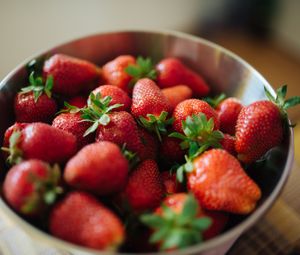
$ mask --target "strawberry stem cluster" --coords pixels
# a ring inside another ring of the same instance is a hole
[[[26,87],[22,88],[20,94],[24,94],[29,92],[33,92],[35,104],[37,102],[40,96],[44,93],[49,97],[47,98],[51,98],[52,93],[51,91],[53,87],[53,76],[51,75],[48,76],[45,82],[45,84],[42,77],[35,77],[35,73],[33,72],[32,71],[29,77],[29,81],[30,85]]]
[[[160,250],[167,250],[174,249],[175,247],[180,249],[203,241],[202,233],[211,226],[212,222],[210,218],[205,216],[201,217],[198,216],[199,212],[199,206],[197,201],[192,194],[188,195],[181,212],[177,212],[173,210],[167,206],[163,204],[162,207],[162,212],[160,216],[156,213],[152,214],[145,214],[140,217],[141,221],[146,225],[153,229],[154,231],[149,240],[152,243],[160,243]]]
[[[157,73],[155,69],[151,59],[149,58],[144,58],[140,56],[138,56],[135,65],[129,65],[125,68],[125,72],[132,77],[131,81],[129,83],[129,88],[133,88],[134,85],[139,79],[144,78],[148,78],[154,80],[157,78]]]
[[[185,157],[186,163],[181,166],[177,169],[177,178],[179,182],[183,182],[184,178],[184,172],[192,172],[193,168],[192,160],[196,157],[201,154],[210,147],[215,148],[222,148],[220,142],[224,137],[223,133],[218,130],[214,130],[214,122],[213,118],[207,119],[205,114],[201,113],[200,114],[187,117],[182,123],[183,134],[176,132],[171,133],[169,136],[183,140],[180,145],[183,150],[188,150],[188,154]]]

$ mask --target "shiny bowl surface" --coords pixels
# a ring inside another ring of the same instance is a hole
[[[274,94],[274,90],[261,74],[238,56],[220,46],[200,38],[178,32],[164,31],[118,31],[89,36],[69,42],[31,57],[8,74],[0,83],[0,137],[2,142],[4,132],[13,122],[13,97],[26,82],[27,75],[25,66],[30,60],[40,56],[50,56],[55,53],[62,53],[88,60],[100,65],[122,54],[149,56],[156,62],[165,57],[178,57],[191,68],[203,75],[215,93],[223,92],[227,95],[237,97],[246,105],[254,101],[265,98],[264,86]],[[292,167],[294,150],[292,129],[289,129],[285,141],[277,148],[270,153],[268,164],[261,162],[256,167],[261,169],[260,173],[253,177],[259,184],[263,192],[263,196],[254,212],[246,217],[238,217],[232,227],[222,234],[206,242],[172,253],[176,254],[203,254],[207,255],[218,254],[224,254],[239,236],[259,220],[271,206],[279,195],[288,177]],[[0,214],[13,224],[20,226],[35,240],[46,247],[55,247],[67,254],[81,255],[86,254],[109,254],[113,252],[102,252],[85,248],[62,241],[38,229],[24,220],[8,207],[4,201],[0,199]],[[4,162],[0,162],[0,167],[4,169]]]

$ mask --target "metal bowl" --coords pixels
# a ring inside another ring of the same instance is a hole
[[[238,56],[220,46],[203,39],[177,32],[163,31],[122,31],[92,35],[72,41],[36,55],[30,58],[7,75],[0,84],[0,137],[2,142],[4,132],[13,122],[13,97],[26,82],[27,76],[25,65],[31,59],[44,55],[51,55],[55,53],[62,53],[85,59],[101,65],[121,54],[128,54],[150,56],[155,61],[171,56],[180,58],[189,66],[203,75],[215,93],[224,92],[228,95],[240,98],[244,104],[265,98],[263,86],[265,86],[274,94],[272,87],[255,69]],[[237,217],[230,228],[222,234],[206,242],[172,253],[176,254],[223,254],[228,250],[238,237],[261,218],[275,201],[287,180],[292,167],[294,150],[292,129],[289,129],[286,138],[282,144],[270,153],[268,161],[262,161],[252,167],[257,168],[253,177],[262,188],[263,196],[254,212],[246,217]],[[112,253],[92,250],[62,241],[35,227],[16,214],[4,201],[0,198],[0,212],[7,220],[23,229],[35,240],[47,247],[55,247],[70,254],[105,254]],[[3,161],[0,168],[5,168]]]

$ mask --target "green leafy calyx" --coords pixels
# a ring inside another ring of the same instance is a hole
[[[163,204],[162,207],[162,214],[145,214],[140,217],[142,222],[153,230],[153,233],[150,238],[150,242],[159,244],[161,250],[180,249],[187,247],[194,244],[198,243],[203,242],[202,233],[211,226],[212,222],[210,218],[205,216],[199,217],[199,205],[192,194],[188,195],[180,212],[176,212],[169,207]]]
[[[227,96],[223,93],[220,93],[222,94],[215,96],[217,97],[211,98],[212,97],[207,97],[202,100],[206,101],[209,104],[214,108],[216,108],[226,97]]]
[[[139,120],[140,125],[147,129],[147,130],[151,132],[155,132],[160,142],[161,141],[162,141],[161,133],[162,134],[164,135],[167,134],[167,126],[171,125],[173,123],[174,119],[172,118],[167,119],[168,113],[169,112],[164,111],[163,110],[159,116],[156,116],[152,114],[147,114],[147,118],[143,117],[140,117]]]
[[[32,71],[29,77],[29,81],[30,85],[26,87],[22,88],[20,94],[24,94],[29,92],[33,92],[35,104],[37,102],[40,96],[44,93],[49,97],[47,98],[51,98],[52,93],[51,91],[53,87],[53,76],[51,75],[48,76],[45,82],[45,84],[43,78],[39,76],[40,77],[35,77],[34,71],[33,73]]]
[[[132,88],[137,81],[142,78],[148,78],[154,80],[156,79],[157,75],[157,73],[155,69],[151,59],[149,58],[144,58],[140,56],[138,57],[135,65],[129,65],[125,68],[125,72],[131,76],[132,78],[128,86]]]
[[[295,96],[288,99],[285,99],[287,92],[287,85],[283,85],[283,86],[277,89],[276,92],[276,96],[274,97],[271,93],[266,87],[264,87],[265,93],[269,100],[271,101],[278,106],[284,119],[287,120],[288,118],[286,110],[290,108],[299,104],[300,104],[300,98],[299,96]]]
[[[42,178],[32,174],[28,176],[28,182],[32,183],[34,188],[32,194],[27,198],[25,203],[21,208],[22,213],[29,214],[44,206],[53,205],[56,200],[58,196],[63,193],[63,188],[59,185],[61,180],[61,172],[59,167],[56,163],[52,168],[48,165],[46,178]]]
[[[101,125],[105,126],[109,124],[110,120],[110,118],[109,114],[112,110],[117,108],[123,106],[123,104],[119,104],[109,105],[110,104],[112,99],[110,96],[106,96],[102,98],[100,93],[95,94],[91,93],[89,97],[87,106],[81,109],[80,109],[82,121],[87,121],[93,123],[86,131],[83,136],[86,136],[93,132]]]
[[[224,137],[223,133],[218,130],[214,130],[214,122],[213,118],[207,119],[205,114],[201,113],[198,115],[189,116],[182,123],[183,135],[182,133],[174,132],[168,136],[176,138],[183,140],[180,144],[181,148],[188,151],[188,155],[185,155],[186,163],[181,166],[177,169],[177,178],[179,182],[184,182],[184,173],[191,172],[193,168],[192,161],[196,157],[201,154],[209,148],[222,148],[220,142]]]
[[[17,164],[21,162],[23,159],[22,157],[23,153],[21,149],[20,150],[19,145],[21,137],[21,131],[17,129],[15,130],[14,130],[9,139],[9,147],[2,147],[1,150],[7,152],[9,155],[7,159],[7,162],[11,165]]]

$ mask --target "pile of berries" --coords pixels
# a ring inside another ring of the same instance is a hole
[[[244,107],[237,98],[226,98],[223,94],[215,98],[208,98],[211,89],[202,77],[176,58],[165,58],[153,66],[151,59],[126,55],[119,56],[101,67],[87,61],[57,53],[44,61],[32,61],[28,67],[28,82],[14,98],[15,123],[5,131],[2,152],[7,162],[7,170],[3,185],[3,196],[6,202],[25,219],[55,236],[72,243],[100,250],[114,250],[134,252],[181,249],[204,241],[222,233],[231,215],[247,215],[253,211],[262,194],[260,188],[247,174],[244,167],[260,159],[267,151],[283,142],[287,118],[286,109],[300,102],[299,96],[284,101],[286,86],[278,89],[276,99],[266,90],[269,100],[258,101]]]

